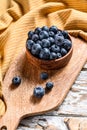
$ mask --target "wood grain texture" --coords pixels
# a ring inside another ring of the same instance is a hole
[[[78,74],[80,71],[87,58],[87,45],[83,42],[77,39],[72,38],[74,46],[73,54],[71,59],[68,65],[62,69],[53,71],[47,71],[49,75],[49,79],[47,80],[50,80],[54,82],[54,87],[52,91],[44,96],[41,100],[38,100],[32,97],[33,89],[35,86],[40,85],[45,86],[45,82],[44,82],[39,79],[40,72],[45,70],[39,70],[27,62],[27,58],[26,57],[25,52],[20,55],[16,61],[15,59],[15,61],[9,69],[4,80],[3,85],[3,91],[5,99],[7,105],[7,109],[5,114],[0,120],[0,127],[3,127],[1,126],[6,125],[8,130],[15,130],[19,122],[23,117],[36,114],[43,113],[47,111],[52,110],[61,104],[69,90]],[[11,83],[12,79],[15,75],[20,75],[22,78],[22,83],[18,88],[14,88]],[[85,53],[85,58],[84,56]]]

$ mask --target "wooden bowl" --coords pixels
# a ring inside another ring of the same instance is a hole
[[[73,48],[72,46],[68,53],[64,56],[58,59],[52,60],[44,60],[37,58],[31,54],[31,51],[30,53],[26,47],[26,52],[28,60],[30,63],[39,68],[49,70],[54,69],[58,69],[64,67],[66,64],[67,66],[67,64],[69,61],[72,55],[73,49]],[[72,43],[71,37],[70,39],[70,35],[69,38],[71,41]]]

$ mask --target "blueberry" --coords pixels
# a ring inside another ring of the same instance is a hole
[[[40,86],[39,86],[35,88],[34,87],[33,95],[38,98],[42,98],[44,96],[45,92],[44,88]]]
[[[69,37],[68,32],[64,30],[63,32],[62,30],[62,33],[65,39],[68,39]]]
[[[12,80],[12,84],[15,85],[19,85],[21,82],[21,78],[18,76],[14,77]]]
[[[31,39],[32,39],[32,37],[34,33],[33,31],[29,31],[28,34],[28,38]]]
[[[44,80],[48,79],[48,74],[46,72],[43,72],[40,74],[40,78]]]
[[[33,55],[38,56],[42,48],[41,47],[39,44],[34,44],[32,47],[31,52]]]
[[[35,30],[35,34],[36,34],[40,35],[38,34],[43,30],[39,27],[38,26]]]
[[[49,37],[48,39],[50,42],[52,46],[55,42],[54,38],[53,37]]]
[[[66,39],[64,41],[64,47],[67,51],[71,49],[70,48],[72,47],[72,44],[70,40]]]
[[[35,44],[34,41],[30,40],[27,40],[26,46],[28,50],[31,50],[32,46]]]
[[[43,39],[42,42],[42,47],[46,48],[50,47],[51,44],[49,40],[45,39]]]
[[[42,41],[39,40],[35,43],[41,45],[42,48]]]
[[[55,35],[56,34],[52,31],[49,31],[49,37],[54,37]]]
[[[43,26],[42,29],[43,30],[48,32],[49,30],[49,28],[47,26]]]
[[[40,53],[39,56],[41,59],[48,60],[50,59],[50,50],[47,48],[43,48]]]
[[[61,58],[62,57],[61,53],[57,53],[57,58]]]
[[[49,36],[48,32],[44,31],[41,31],[39,34],[39,36],[40,40],[48,38]]]
[[[50,55],[50,59],[53,60],[51,59],[56,59],[57,58],[57,54],[55,52],[51,52]]]
[[[50,51],[53,52],[57,53],[60,52],[60,47],[54,44],[54,46],[53,44],[50,48]]]
[[[53,82],[47,82],[46,85],[46,89],[51,90],[52,89],[54,85]]]
[[[64,37],[61,31],[59,31],[58,30],[57,35],[63,37],[64,39]]]
[[[58,30],[59,29],[55,26],[51,26],[49,29],[49,31],[52,31],[56,34]]]
[[[39,41],[39,38],[37,34],[35,34],[32,36],[32,40],[36,42],[38,39]]]
[[[67,54],[67,50],[63,48],[61,48],[61,55],[63,56]]]
[[[55,36],[55,41],[56,45],[61,46],[64,44],[64,42],[63,44],[64,38],[60,36],[57,34]]]

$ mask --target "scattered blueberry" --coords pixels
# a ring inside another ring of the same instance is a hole
[[[63,56],[67,54],[67,50],[63,48],[61,48],[61,55]]]
[[[40,78],[44,80],[48,79],[48,74],[46,72],[43,72],[40,74]]]
[[[47,82],[46,85],[46,89],[51,90],[52,89],[54,85],[53,82]]]
[[[57,54],[55,52],[51,52],[50,55],[50,59],[53,60],[51,59],[56,59],[57,58]]]
[[[12,84],[15,85],[20,85],[21,81],[21,78],[18,76],[14,77],[12,80]]]
[[[27,40],[26,46],[28,50],[31,50],[32,46],[34,45],[34,41],[30,40]]]
[[[31,52],[32,54],[38,56],[42,48],[41,48],[40,44],[34,44],[32,47]]]
[[[33,95],[38,98],[42,98],[44,96],[45,92],[44,88],[40,86],[39,86],[35,88],[34,89]]]
[[[49,31],[52,31],[56,34],[58,30],[59,29],[55,26],[51,26],[49,29]]]
[[[39,56],[41,59],[48,60],[50,59],[50,50],[47,48],[43,48],[40,53]]]

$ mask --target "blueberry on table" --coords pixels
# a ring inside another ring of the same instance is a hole
[[[50,58],[50,50],[48,48],[44,48],[40,51],[39,58],[45,60],[49,60]]]
[[[34,87],[33,95],[38,98],[42,98],[44,96],[45,92],[44,88],[40,86],[35,88]]]
[[[35,42],[31,40],[27,40],[26,46],[28,50],[31,50],[32,46],[36,43]]]
[[[49,37],[49,35],[47,31],[41,31],[39,34],[39,36],[40,40],[45,39]]]
[[[42,29],[43,30],[48,32],[49,30],[49,28],[47,26],[43,26]]]
[[[44,72],[43,71],[40,75],[40,79],[46,80],[47,78],[48,80],[48,73]]]
[[[36,56],[39,55],[40,52],[42,48],[41,48],[40,44],[35,44],[32,46],[31,53]]]
[[[12,80],[12,84],[15,85],[20,85],[21,81],[21,78],[18,76],[14,77]]]
[[[55,26],[51,26],[49,29],[49,31],[52,31],[56,34],[58,30],[59,29]]]
[[[54,85],[53,82],[47,82],[46,85],[46,89],[51,90],[52,89]]]

